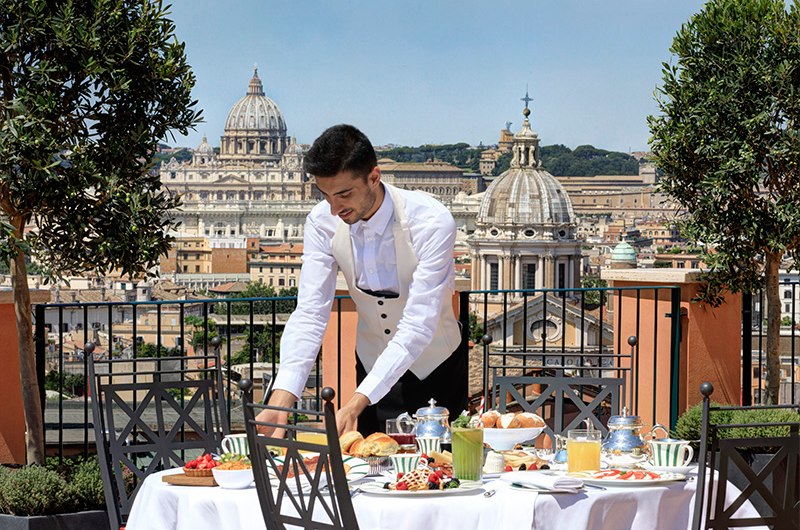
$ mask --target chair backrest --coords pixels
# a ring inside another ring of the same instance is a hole
[[[736,411],[769,411],[792,410],[800,413],[800,405],[788,405],[736,407],[732,406],[712,406],[710,400],[713,389],[712,383],[703,383],[700,388],[702,396],[702,425],[699,456],[699,470],[693,522],[693,529],[762,526],[778,529],[800,529],[800,415],[797,421],[781,421],[766,423],[734,423]],[[747,483],[735,499],[728,503],[728,481],[735,473],[745,477]],[[745,518],[737,516],[735,512],[748,500],[760,511],[760,517]],[[753,451],[768,447],[773,454],[766,455],[767,461],[758,463],[760,470],[754,466]],[[770,429],[770,436],[758,436],[765,429]]]
[[[553,427],[546,426],[544,432],[552,438],[554,434],[562,434],[570,429],[582,427],[584,420],[589,419],[596,428],[607,434],[607,428],[600,419],[601,409],[606,408],[605,412],[609,414],[618,414],[620,409],[621,395],[624,385],[624,379],[618,378],[553,376],[495,376],[493,380],[497,395],[498,411],[506,412],[509,401],[515,401],[524,411],[536,413],[543,417],[551,416]],[[520,388],[535,385],[541,390],[531,402],[521,393]],[[552,415],[543,414],[541,409],[548,405],[552,406]],[[571,415],[567,422],[565,413],[567,408],[573,409],[577,414]]]
[[[266,527],[270,530],[283,530],[289,526],[311,529],[357,530],[358,526],[350,495],[340,448],[333,405],[335,393],[329,386],[321,390],[324,403],[322,412],[272,406],[252,403],[252,381],[242,380],[239,385],[243,392],[244,415],[257,491]],[[259,429],[264,427],[285,429],[286,437],[266,436],[258,433]],[[313,422],[324,421],[324,427],[315,427],[296,420],[303,415]],[[274,417],[264,421],[255,419],[263,411],[269,411]],[[299,440],[306,432],[317,439]],[[283,414],[288,414],[289,422],[277,419]]]
[[[153,472],[183,465],[203,453],[219,452],[221,438],[230,431],[225,411],[221,369],[218,356],[213,354],[187,357],[168,357],[133,359],[95,360],[93,354],[94,346],[90,343],[84,347],[89,360],[90,387],[96,444],[111,528],[118,528],[126,522],[136,495],[143,480]]]

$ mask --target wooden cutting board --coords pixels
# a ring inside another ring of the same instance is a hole
[[[184,486],[203,486],[210,487],[217,486],[217,484],[212,476],[208,477],[191,477],[187,476],[184,473],[164,475],[162,481],[170,484]]]

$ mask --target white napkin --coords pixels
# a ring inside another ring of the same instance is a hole
[[[501,480],[514,484],[518,484],[551,491],[556,491],[570,493],[574,493],[583,487],[583,480],[573,477],[561,475],[557,475],[538,471],[517,471],[504,473],[500,477]]]

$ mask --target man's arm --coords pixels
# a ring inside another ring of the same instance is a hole
[[[295,396],[301,396],[309,374],[317,357],[330,316],[331,308],[335,293],[336,277],[338,267],[331,253],[331,240],[333,236],[333,228],[318,224],[313,210],[305,222],[304,245],[297,301],[297,305],[287,322],[280,343],[280,369],[276,377],[274,386],[275,390],[283,390]]]
[[[286,408],[293,407],[298,399],[298,397],[291,393],[281,389],[273,391],[268,403],[271,406],[284,407]],[[261,422],[286,425],[288,418],[288,413],[274,410],[264,409],[256,417],[256,421]],[[257,431],[261,434],[278,438],[283,438],[285,430],[277,427],[257,425]]]
[[[417,255],[418,264],[413,274],[406,305],[395,335],[378,358],[373,367],[356,391],[364,396],[374,404],[384,396],[429,345],[437,329],[439,311],[445,292],[449,293],[453,280],[453,252],[456,236],[456,224],[450,212],[442,207],[432,211],[430,216],[416,222],[411,231],[412,244]]]

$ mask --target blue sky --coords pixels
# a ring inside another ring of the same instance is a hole
[[[495,143],[506,120],[512,122],[512,132],[519,129],[526,85],[532,98],[532,125],[545,145],[560,143],[572,148],[584,144],[620,151],[646,150],[649,134],[645,117],[657,111],[653,93],[661,78],[661,62],[670,59],[669,47],[678,28],[704,4],[698,0],[394,0],[226,0],[173,0],[172,14],[178,38],[186,42],[188,58],[198,79],[193,93],[206,119],[190,136],[177,138],[169,144],[196,146],[204,133],[217,146],[229,108],[245,93],[256,62],[267,93],[280,107],[291,135],[302,143],[310,143],[328,126],[346,121],[362,129],[376,145],[468,142],[474,145]]]

